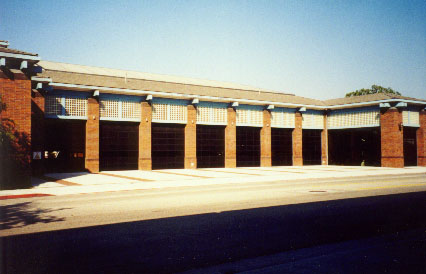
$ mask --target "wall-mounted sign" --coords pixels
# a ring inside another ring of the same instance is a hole
[[[33,159],[38,160],[42,159],[41,158],[41,152],[33,152]]]

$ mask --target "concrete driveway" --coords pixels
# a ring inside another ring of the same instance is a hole
[[[130,170],[122,171],[106,171],[96,174],[83,172],[75,173],[51,173],[41,177],[32,179],[33,188],[29,189],[0,191],[0,199],[20,198],[38,196],[77,194],[116,191],[185,187],[209,185],[231,184],[265,182],[289,180],[312,180],[326,178],[340,178],[366,176],[373,176],[415,174],[426,174],[426,167],[387,168],[379,167],[337,166],[280,166],[278,167],[251,167],[229,168],[183,169],[157,170],[151,171]]]

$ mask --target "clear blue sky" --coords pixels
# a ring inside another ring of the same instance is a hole
[[[32,1],[2,0],[0,4],[0,39],[10,41],[10,47],[37,53],[45,60],[150,72],[232,82],[291,93],[301,96],[322,99],[341,97],[347,92],[377,84],[393,88],[408,96],[426,99],[426,1],[259,1],[155,1],[97,1],[87,0],[65,1]]]

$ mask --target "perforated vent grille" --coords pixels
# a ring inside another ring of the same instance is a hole
[[[241,108],[237,108],[236,113],[236,121],[237,125],[242,126],[258,126],[262,127],[263,125],[263,111],[259,109]]]
[[[107,99],[102,99],[100,102],[100,114],[101,119],[106,120],[112,120],[133,121],[139,121],[141,113],[141,107],[139,101],[124,100],[120,98],[113,99],[109,98]]]
[[[198,106],[197,109],[197,124],[211,124],[226,125],[227,123],[227,111],[226,107],[221,108],[217,107],[202,106]]]
[[[122,101],[122,118],[129,119],[140,119],[141,113],[141,106],[139,102],[131,101]]]
[[[290,112],[283,109],[275,109],[271,111],[271,125],[272,127],[283,128],[294,128],[295,124],[295,119],[294,112]]]
[[[227,108],[215,108],[214,111],[214,121],[218,123],[219,123],[227,124]]]
[[[402,112],[403,122],[404,126],[405,124],[409,124],[410,122],[409,115],[410,117],[410,112],[408,111],[404,111]]]
[[[103,118],[119,118],[119,101],[117,100],[101,100],[100,103],[100,117]]]
[[[65,98],[65,115],[68,116],[81,117],[86,116],[87,103],[87,99],[79,98]]]
[[[50,95],[46,97],[45,104],[45,115],[47,116],[59,118],[58,116],[62,116],[64,118],[68,117],[73,118],[85,118],[87,115],[87,98],[68,97],[60,95]]]
[[[302,114],[303,119],[302,122],[302,128],[308,128],[323,129],[324,125],[324,118],[322,113],[311,113],[307,112]]]
[[[153,104],[152,107],[152,117],[153,121],[164,121],[168,120],[167,104]]]
[[[408,110],[402,112],[403,119],[403,123],[404,125],[408,125],[419,126],[420,123],[419,118],[419,113],[418,111],[414,111]]]
[[[379,126],[380,124],[380,115],[379,110],[372,110],[370,109],[366,110],[360,109],[362,110],[352,110],[331,112],[327,118],[327,122],[328,128],[364,127]]]
[[[62,98],[57,96],[47,96],[45,100],[45,114],[48,115],[61,115],[62,113],[62,107],[61,102]]]
[[[185,105],[162,104],[153,104],[152,112],[152,116],[153,122],[165,122],[186,123],[187,121],[187,106]]]
[[[187,111],[187,107],[186,106],[178,105],[171,105],[167,106],[169,107],[170,120],[173,121],[184,121],[186,122]]]

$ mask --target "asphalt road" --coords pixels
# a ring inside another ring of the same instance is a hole
[[[198,187],[64,196],[1,201],[1,256],[2,273],[166,273],[184,271],[279,254],[355,240],[358,244],[372,237],[387,237],[374,249],[363,249],[383,255],[365,265],[359,264],[353,258],[362,258],[363,250],[359,248],[345,256],[326,257],[329,261],[316,271],[320,273],[369,273],[399,273],[402,269],[409,273],[421,273],[426,271],[425,237],[426,225],[426,178],[424,174],[395,177],[377,177],[306,182],[298,181]],[[252,268],[241,270],[280,273],[284,269],[272,265],[284,265],[276,261],[268,268],[254,264]],[[291,272],[308,273],[310,268],[292,268]],[[233,273],[237,271],[231,268],[222,273]],[[319,261],[310,259],[311,264],[318,265]],[[353,264],[360,266],[347,268]]]

